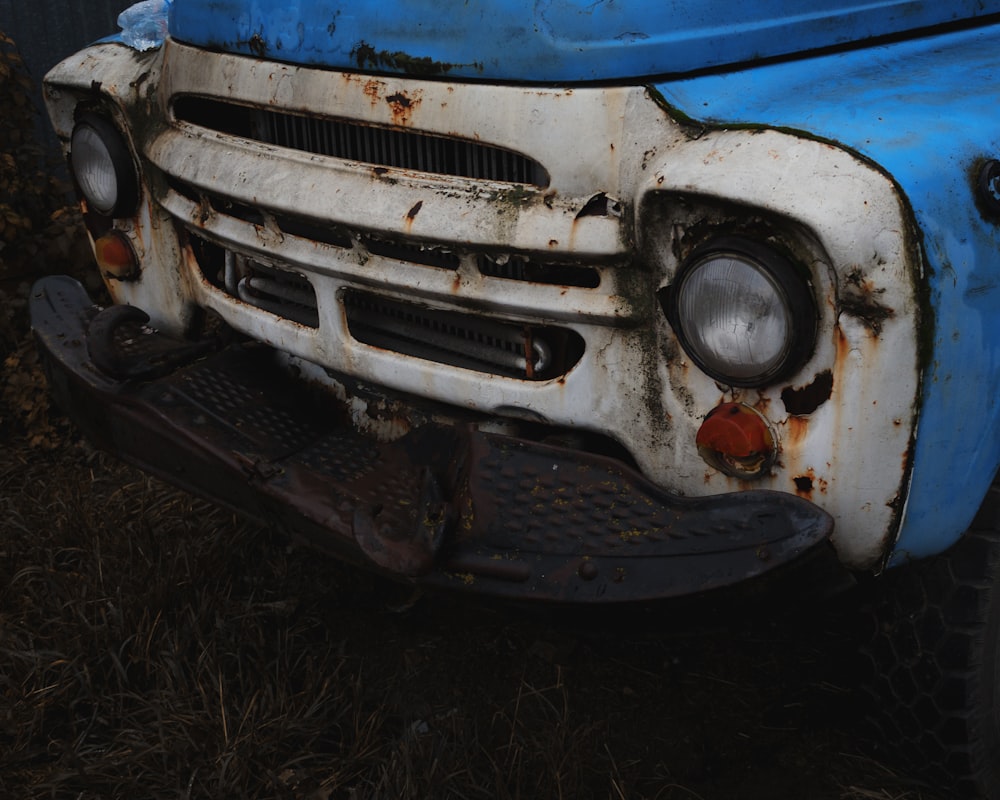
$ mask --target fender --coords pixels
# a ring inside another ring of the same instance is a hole
[[[676,110],[713,126],[764,126],[791,129],[840,143],[884,168],[907,198],[923,237],[925,303],[921,407],[904,518],[890,564],[928,556],[949,548],[968,527],[1000,464],[1000,325],[1000,277],[998,224],[975,199],[981,165],[1000,151],[995,114],[995,77],[1000,69],[1000,27],[990,27],[805,60],[658,84],[657,88]]]

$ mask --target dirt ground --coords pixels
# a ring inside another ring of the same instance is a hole
[[[852,604],[788,608],[706,602],[580,613],[497,605],[449,595],[420,596],[298,548],[280,536],[165,485],[92,450],[49,403],[30,339],[23,329],[23,282],[5,290],[14,338],[6,340],[0,426],[0,796],[23,798],[590,798],[772,798],[942,800],[947,794],[909,778],[905,768],[884,760],[862,724],[867,702],[856,687]]]

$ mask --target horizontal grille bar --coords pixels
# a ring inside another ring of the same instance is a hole
[[[235,218],[254,225],[266,226],[268,221],[261,209],[218,194],[203,192],[170,176],[166,176],[167,183],[172,190],[204,209],[208,207],[216,213]],[[270,214],[271,218],[279,230],[284,233],[341,248],[348,249],[352,247],[352,242],[348,234],[335,226],[285,214]]]
[[[256,225],[272,224],[282,233],[345,249],[359,248],[371,254],[407,263],[454,271],[458,270],[464,258],[469,258],[484,277],[550,285],[594,289],[601,285],[601,271],[594,266],[540,261],[525,256],[503,252],[485,253],[468,253],[453,249],[453,243],[395,239],[285,214],[268,212],[266,216],[260,209],[221,195],[202,191],[168,175],[165,180],[172,190],[203,208]]]
[[[323,117],[297,115],[265,109],[256,109],[220,100],[188,96],[174,99],[174,113],[177,119],[224,133],[306,152],[385,167],[396,168],[489,181],[525,184],[545,187],[550,183],[547,171],[536,161],[513,151],[475,141],[371,125]]]

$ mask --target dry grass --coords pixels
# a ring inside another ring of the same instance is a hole
[[[815,623],[685,605],[594,616],[475,604],[446,595],[411,599],[407,591],[289,546],[284,539],[95,453],[54,417],[60,448],[29,448],[30,431],[14,432],[0,453],[0,796],[23,798],[658,798],[662,800],[807,797],[846,800],[934,800],[935,795],[860,753],[840,654],[848,637],[820,615]]]

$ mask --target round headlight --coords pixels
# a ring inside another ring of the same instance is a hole
[[[694,362],[711,377],[725,384],[745,387],[760,386],[784,376],[799,367],[812,350],[815,336],[816,314],[811,290],[787,259],[766,247],[743,239],[723,239],[695,251],[685,265],[673,290],[673,321],[683,347]]]
[[[74,177],[90,208],[103,216],[128,216],[135,212],[138,201],[138,181],[132,156],[121,134],[111,122],[100,116],[89,114],[80,119],[74,129],[71,141],[70,161]]]

